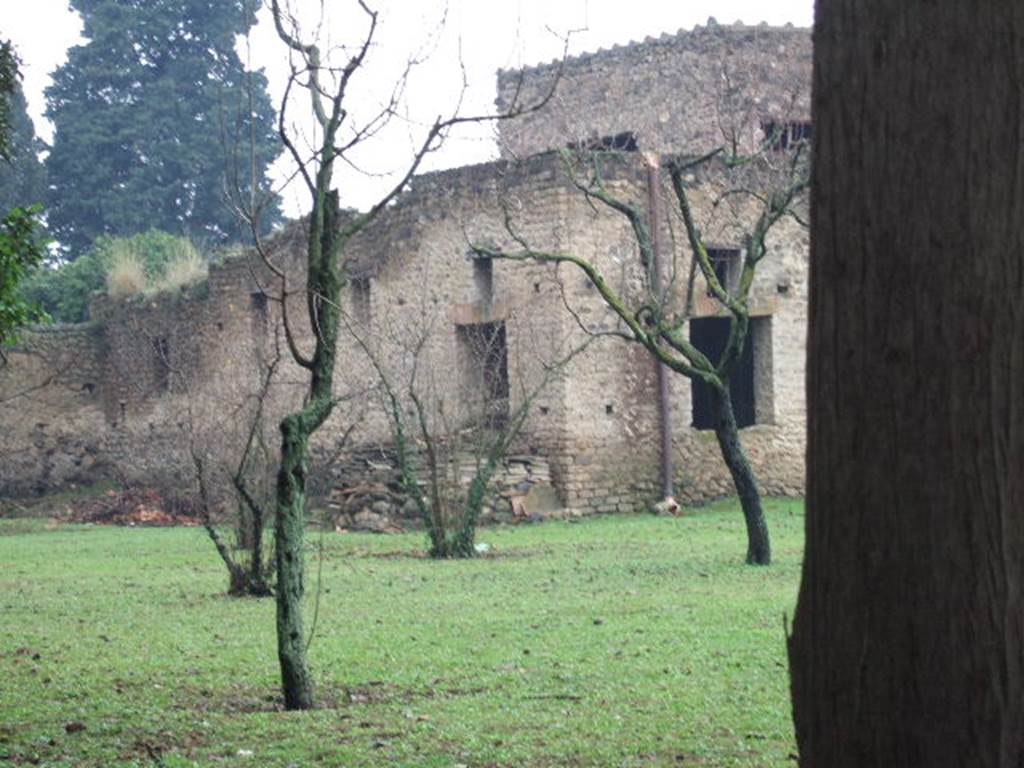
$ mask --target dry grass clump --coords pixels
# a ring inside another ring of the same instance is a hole
[[[176,290],[199,282],[208,276],[208,264],[193,244],[189,241],[183,240],[173,259],[167,264],[163,277],[155,287],[158,290]]]
[[[107,268],[106,279],[107,293],[113,297],[125,297],[142,293],[147,287],[146,273],[139,253],[130,243],[119,241],[114,244]]]
[[[140,238],[111,240],[106,256],[106,285],[108,295],[118,298],[169,291],[176,291],[204,280],[208,274],[208,263],[193,243],[181,237],[169,247],[164,243],[156,250],[146,250],[145,243],[134,242]]]

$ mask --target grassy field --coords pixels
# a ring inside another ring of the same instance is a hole
[[[768,569],[743,566],[744,534],[736,504],[721,502],[681,519],[627,516],[482,530],[479,539],[492,547],[488,557],[466,562],[432,562],[422,558],[423,537],[328,534],[323,540],[319,618],[310,652],[322,708],[308,713],[283,713],[277,696],[273,601],[224,597],[225,574],[202,530],[57,526],[38,520],[0,520],[0,606],[0,763],[89,766],[538,766],[792,766],[793,738],[789,709],[783,621],[794,605],[802,543],[802,503],[776,500],[768,503],[777,563]],[[310,592],[317,592],[318,536],[312,535]]]

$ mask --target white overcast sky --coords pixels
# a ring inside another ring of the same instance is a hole
[[[710,16],[723,25],[735,22],[811,26],[814,0],[606,0],[449,0],[446,7],[443,0],[368,0],[381,14],[378,42],[368,61],[356,102],[370,109],[381,93],[389,90],[397,67],[429,40],[432,52],[427,63],[418,68],[409,85],[408,121],[395,125],[374,150],[358,157],[360,167],[377,175],[399,170],[421,125],[453,110],[461,88],[460,56],[469,86],[461,111],[486,112],[493,108],[495,70],[551,61],[561,55],[565,33],[572,29],[570,54],[586,52],[704,24]],[[80,18],[68,9],[67,0],[0,0],[0,38],[11,39],[23,61],[24,86],[31,115],[41,136],[49,141],[53,131],[42,115],[45,108],[43,92],[51,72],[65,60],[68,47],[82,43]],[[271,82],[272,98],[277,102],[288,74],[287,58],[264,11],[241,55],[254,67],[264,67]],[[480,127],[452,137],[441,152],[430,158],[429,168],[442,168],[487,160],[497,156],[490,129]],[[362,20],[345,12],[352,0],[323,0],[329,14],[323,26],[332,45],[358,41]],[[343,202],[363,207],[371,203],[386,185],[386,179],[351,173],[339,177]],[[306,208],[302,189],[294,183],[284,193],[287,213],[294,216]],[[319,19],[320,0],[295,0],[298,16],[308,25]],[[287,177],[286,162],[278,163],[278,178]],[[435,33],[444,17],[443,32]]]

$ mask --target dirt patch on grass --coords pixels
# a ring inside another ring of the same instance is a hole
[[[96,497],[77,499],[71,502],[70,511],[66,518],[67,522],[127,526],[196,526],[201,524],[193,502],[187,499],[170,499],[153,490],[129,489],[120,491],[110,490]]]
[[[130,748],[119,755],[122,760],[132,760],[141,757],[146,758],[156,765],[163,765],[163,756],[171,754],[182,755],[190,759],[196,757],[197,750],[206,746],[208,739],[206,735],[198,731],[190,731],[180,734],[175,734],[168,731],[162,731],[155,733],[138,735]]]

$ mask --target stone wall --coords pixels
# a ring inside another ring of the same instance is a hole
[[[659,423],[655,364],[644,348],[611,338],[575,364],[567,377],[564,427],[556,461],[562,464],[561,484],[568,508],[586,511],[625,511],[656,498],[659,485]],[[790,219],[778,223],[768,241],[769,253],[759,265],[749,304],[758,321],[752,334],[759,387],[759,423],[740,432],[764,491],[775,494],[802,493],[805,408],[803,391],[808,239],[806,229]],[[563,250],[585,255],[635,308],[642,304],[638,254],[632,232],[623,217],[600,206],[593,207],[579,194],[569,193],[561,224]],[[689,502],[732,493],[732,485],[712,432],[692,428],[691,381],[670,372],[676,494]],[[739,249],[757,211],[752,201],[725,211],[712,203],[732,180],[720,168],[693,179],[689,195],[701,231],[709,244]],[[692,266],[688,247],[681,241],[681,227],[666,178],[658,179],[664,216],[662,223],[667,273],[676,275],[675,289],[681,295]],[[562,277],[568,303],[593,331],[622,329],[581,272],[568,272]],[[647,196],[646,172],[641,157],[628,154],[604,161],[602,172],[607,186],[643,210]],[[693,318],[721,315],[721,308],[707,293],[701,276],[695,277]]]
[[[532,404],[512,451],[543,464],[566,509],[580,513],[638,510],[656,499],[659,486],[659,426],[655,363],[643,348],[609,335],[556,371],[552,366],[595,334],[613,334],[623,327],[579,270],[527,262],[496,261],[487,268],[468,257],[470,243],[574,253],[589,259],[634,307],[643,300],[644,279],[633,234],[624,217],[586,198],[575,188],[558,153],[515,156],[571,137],[565,114],[585,114],[597,135],[633,129],[646,149],[666,146],[683,123],[703,125],[686,140],[707,140],[706,80],[723,72],[716,52],[726,51],[727,68],[769,115],[780,115],[783,93],[799,77],[794,115],[805,106],[810,42],[806,30],[712,27],[572,60],[550,113],[503,125],[505,160],[423,175],[347,248],[343,269],[352,277],[342,299],[345,316],[336,372],[339,407],[313,440],[312,480],[321,495],[360,483],[352,457],[388,449],[393,433],[377,367],[395,391],[408,431],[416,431],[411,389],[420,397],[432,433],[469,455],[482,446],[459,442],[465,425],[488,415],[487,386],[473,341],[482,325],[503,326],[507,357],[507,411],[513,415],[527,399]],[[269,365],[281,357],[264,400],[262,436],[273,454],[279,417],[300,405],[306,377],[282,347],[279,285],[251,252],[212,266],[207,282],[184,291],[119,300],[97,297],[89,325],[29,331],[0,376],[0,495],[35,493],[103,479],[189,490],[195,485],[191,454],[203,455],[222,472],[236,463]],[[806,315],[807,233],[787,219],[774,230],[752,291],[758,423],[742,430],[742,439],[766,492],[792,494],[802,492],[804,429],[803,361]],[[682,499],[693,501],[732,492],[713,434],[692,427],[691,382],[673,374],[670,387],[676,485]],[[715,205],[716,198],[733,180],[717,165],[687,180],[699,225],[709,245],[740,249],[755,208],[749,197]],[[678,304],[690,296],[692,317],[711,317],[720,311],[694,270],[665,173],[655,180],[663,203],[659,227],[666,245],[665,270]],[[598,155],[605,186],[645,211],[649,195],[647,166],[638,152]],[[292,287],[303,285],[301,224],[294,225],[271,242],[272,257],[285,267]],[[310,343],[301,292],[289,299],[300,347]],[[550,67],[527,70],[524,90],[540,88]],[[512,75],[501,73],[498,88],[507,99]],[[667,91],[686,86],[685,98],[666,100]],[[752,171],[739,182],[753,188],[762,181]],[[663,120],[654,103],[670,104],[670,119]],[[505,231],[506,212],[519,241]],[[630,127],[614,122],[629,114]]]
[[[706,26],[569,58],[563,65],[559,62],[524,69],[498,71],[498,108],[537,103],[555,85],[554,96],[543,110],[500,124],[500,147],[504,157],[522,157],[549,149],[630,132],[635,136],[642,151],[700,153],[725,142],[724,132],[735,133],[745,148],[752,149],[763,137],[762,122],[806,121],[810,114],[811,38],[809,29],[786,27],[719,25],[711,18]]]

